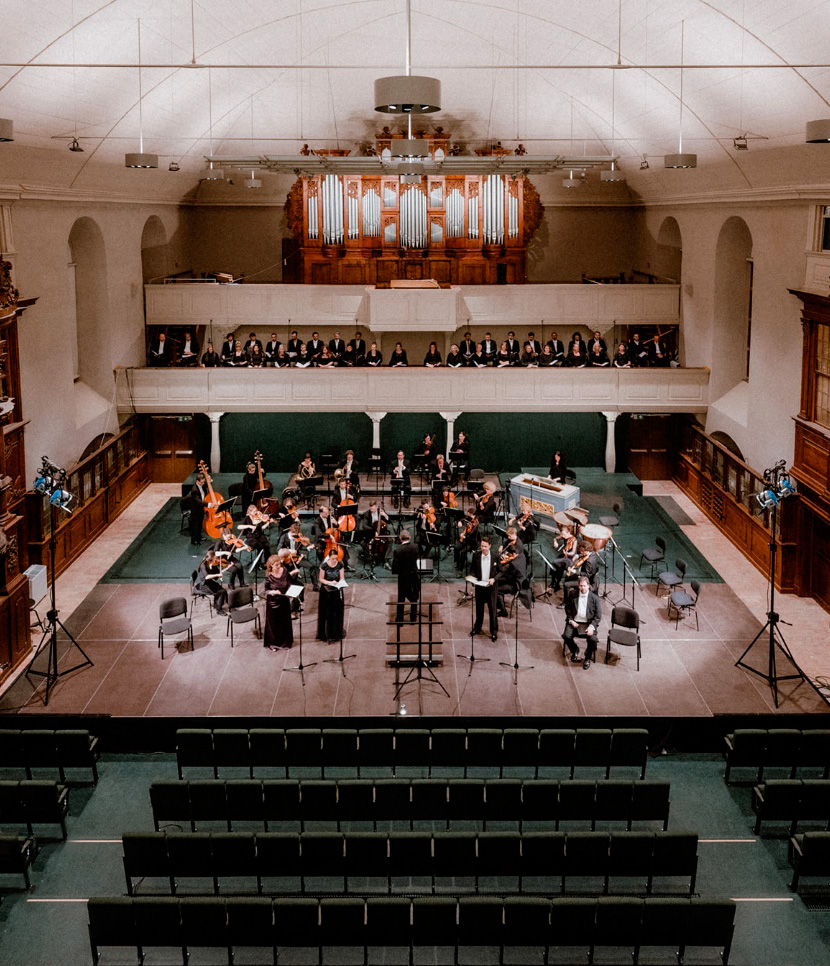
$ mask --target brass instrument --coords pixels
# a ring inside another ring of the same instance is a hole
[[[316,475],[316,469],[313,461],[307,465],[304,462],[299,464],[297,472],[297,477],[302,480],[310,479]]]

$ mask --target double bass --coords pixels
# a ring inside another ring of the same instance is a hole
[[[216,493],[213,488],[212,481],[204,461],[200,461],[198,465],[200,470],[204,474],[208,490],[209,498],[205,503],[204,530],[208,536],[215,540],[223,536],[223,528],[233,527],[233,520],[231,514],[227,511],[218,511],[217,508],[224,500],[221,494]]]
[[[276,513],[279,505],[277,501],[273,499],[273,483],[269,480],[265,480],[262,465],[263,456],[258,449],[254,455],[254,460],[256,464],[258,476],[257,487],[257,492],[265,491],[266,495],[260,498],[257,504],[257,508],[266,513],[271,514]]]

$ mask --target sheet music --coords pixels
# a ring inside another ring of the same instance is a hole
[[[301,595],[303,591],[303,585],[292,584],[287,589],[284,596],[291,598],[297,598]]]
[[[490,586],[489,582],[483,580],[477,579],[471,575],[469,575],[465,578],[468,583],[485,588]]]

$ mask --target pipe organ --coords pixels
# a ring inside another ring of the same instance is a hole
[[[395,279],[433,279],[445,284],[512,284],[525,282],[526,248],[543,215],[537,191],[525,176],[507,176],[495,173],[487,175],[424,176],[419,184],[403,185],[396,176],[326,174],[300,177],[292,187],[286,203],[286,214],[296,247],[285,268],[284,281],[314,284],[383,284]]]

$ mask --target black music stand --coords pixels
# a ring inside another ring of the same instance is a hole
[[[314,509],[316,502],[317,493],[316,491],[318,486],[322,485],[324,478],[320,475],[306,479],[298,480],[298,484],[300,495],[306,505],[307,508]]]
[[[433,627],[442,625],[444,621],[432,619],[433,608],[441,605],[440,601],[423,601],[419,598],[417,603],[418,655],[412,662],[403,680],[396,683],[394,699],[398,701],[404,687],[415,677],[419,683],[425,675],[432,681],[437,684],[449,699],[449,693],[432,670],[432,665],[435,661],[432,647],[443,642],[434,640],[432,634]],[[413,626],[411,621],[387,621],[387,623],[396,626],[396,666],[400,668],[401,662],[400,648],[401,650],[400,627],[406,625]],[[423,620],[423,607],[428,608],[428,621]],[[388,605],[400,606],[400,601],[388,601]],[[424,640],[424,627],[428,628],[428,640]],[[427,651],[425,656],[424,650],[425,646]]]
[[[537,547],[536,551],[543,561],[545,565],[544,584],[544,588],[543,592],[535,596],[535,600],[545,600],[549,602],[549,598],[554,592],[552,584],[549,584],[549,576],[552,572],[554,566],[542,552]]]
[[[433,573],[428,582],[451,582],[451,578],[441,573],[441,564],[442,548],[447,545],[447,538],[443,535],[437,532],[426,530],[425,533],[428,551],[434,548],[436,549],[435,561],[437,565]]]
[[[295,670],[300,671],[303,686],[305,686],[304,676],[302,672],[307,668],[315,666],[318,662],[303,663],[302,611],[300,610],[297,622],[299,633],[299,664],[294,666],[284,665],[284,670]],[[303,588],[299,585],[293,584],[289,587],[289,592],[296,586],[297,592],[289,596],[289,609],[292,607],[294,598],[298,598]]]
[[[391,499],[397,511],[397,517],[398,533],[400,533],[402,522],[402,515],[403,505],[405,498],[405,480],[392,477],[390,481],[391,489]]]
[[[323,663],[339,663],[342,667],[345,661],[357,656],[356,653],[351,653],[344,656],[343,649],[345,614],[344,588],[340,587],[337,592],[339,593],[341,606],[341,631],[339,643],[339,651],[338,656],[334,658],[324,659]],[[334,591],[329,590],[322,586],[319,593],[333,593]]]
[[[473,587],[473,592],[469,597],[471,604],[471,630],[470,634],[471,644],[471,651],[470,655],[457,655],[462,659],[471,661],[470,674],[475,662],[490,662],[490,658],[476,657],[474,648],[475,642],[474,625],[475,627],[475,590],[476,586],[483,586],[476,581],[475,578],[468,576],[465,580],[465,588],[468,583]],[[491,593],[495,593],[495,585],[492,587],[487,586]],[[495,600],[492,605],[495,607]],[[461,603],[460,599],[457,603]]]
[[[375,489],[380,490],[380,480],[383,475],[382,464],[382,456],[380,448],[373,447],[368,461],[369,475],[375,474]]]

